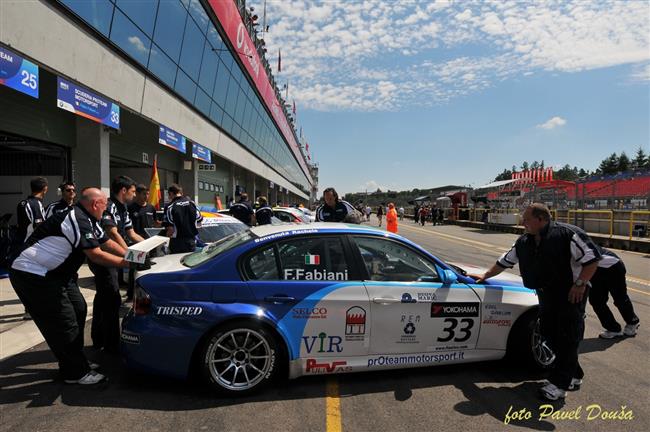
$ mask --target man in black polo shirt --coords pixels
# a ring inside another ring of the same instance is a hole
[[[58,201],[52,202],[46,207],[44,215],[46,219],[56,214],[67,211],[74,205],[74,200],[76,196],[76,189],[74,183],[69,181],[64,181],[59,185],[59,189],[61,192],[62,198]]]
[[[136,192],[135,199],[127,206],[134,230],[137,234],[144,238],[150,238],[145,229],[155,227],[155,215],[156,211],[152,204],[148,204],[149,190],[144,184],[138,184],[136,187]]]
[[[249,226],[253,226],[256,222],[255,217],[255,212],[252,205],[248,200],[248,196],[245,192],[240,195],[240,200],[236,203],[233,204],[230,208],[230,212],[232,216],[239,220],[243,223]]]
[[[99,383],[106,377],[93,371],[98,365],[89,364],[83,352],[84,339],[83,334],[87,309],[85,301],[76,283],[76,273],[86,257],[98,266],[127,267],[128,263],[122,257],[126,251],[116,243],[108,239],[98,222],[108,202],[104,193],[94,187],[83,190],[80,202],[69,211],[54,215],[37,228],[13,263],[10,272],[10,281],[19,298],[28,308],[34,321],[59,362],[59,369],[66,383],[88,385]]]
[[[511,249],[502,255],[495,264],[484,275],[470,275],[479,283],[518,263],[525,287],[536,289],[539,300],[540,329],[556,356],[555,364],[548,383],[539,390],[545,399],[554,400],[566,397],[566,390],[578,390],[582,382],[584,373],[578,362],[578,348],[584,334],[584,321],[585,307],[588,295],[587,285],[595,273],[602,253],[583,230],[572,225],[551,221],[550,211],[544,204],[534,203],[525,210],[522,220],[527,233],[519,237]]]
[[[91,334],[94,349],[102,349],[109,354],[119,354],[119,309],[122,302],[121,296],[119,291],[118,272],[123,270],[112,267],[100,266],[90,262],[89,267],[95,276],[96,294],[93,303],[93,320],[91,328]],[[135,232],[126,206],[133,199],[135,192],[135,182],[127,176],[118,176],[111,182],[111,197],[107,202],[107,207],[103,214],[100,222],[108,237],[121,246],[125,251],[128,247],[127,240],[131,243],[136,243],[144,239]],[[127,292],[127,302],[132,298],[132,293]]]
[[[16,216],[17,216],[18,235],[16,240],[17,248],[20,248],[23,244],[40,224],[45,220],[44,214],[44,210],[42,202],[44,197],[48,190],[48,180],[42,177],[37,177],[30,181],[31,194],[25,199],[18,204]]]
[[[259,208],[255,212],[255,217],[258,225],[264,225],[271,224],[272,222],[273,213],[272,209],[268,206],[268,202],[265,196],[259,196],[258,199]]]
[[[180,253],[193,252],[196,247],[196,237],[198,234],[198,228],[202,222],[203,218],[195,203],[182,194],[183,190],[178,184],[172,184],[168,189],[168,196],[170,203],[165,207],[163,225],[166,229],[166,233],[170,240],[169,246],[171,253]]]
[[[344,222],[349,215],[354,216],[356,212],[352,205],[345,201],[340,199],[335,189],[331,187],[324,190],[323,195],[324,203],[319,206],[316,211],[316,220],[323,222]]]

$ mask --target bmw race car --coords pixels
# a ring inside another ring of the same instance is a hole
[[[543,367],[549,367],[555,358],[539,337],[536,324],[538,301],[535,292],[522,286],[519,278],[505,273],[479,285],[465,275],[461,267],[447,264],[405,238],[367,226],[326,223],[317,223],[302,227],[294,225],[262,226],[232,234],[194,253],[164,256],[153,260],[156,265],[137,274],[134,305],[123,321],[121,338],[122,352],[128,367],[179,378],[198,372],[221,393],[243,394],[259,390],[277,376],[297,377],[310,374],[325,374],[427,366],[500,359],[509,354]]]

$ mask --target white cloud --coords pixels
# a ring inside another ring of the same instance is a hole
[[[370,180],[359,186],[359,190],[362,191],[374,192],[378,189],[380,189],[383,191],[387,191],[388,189],[387,187],[379,185],[376,181],[372,180]]]
[[[132,36],[128,38],[128,42],[132,45],[133,45],[135,49],[141,52],[147,52],[147,49],[141,39],[137,36]]]
[[[613,66],[632,65],[632,82],[648,81],[650,76],[650,4],[640,1],[615,1],[566,3],[505,1],[493,2],[387,2],[367,0],[356,2],[325,2],[284,0],[267,2],[267,21],[271,27],[265,38],[271,59],[282,47],[283,69],[277,81],[291,81],[291,98],[305,108],[321,110],[397,110],[407,107],[443,104],[455,98],[481,91],[504,80],[542,72],[571,73]],[[262,0],[253,0],[256,10],[262,11]],[[469,44],[472,50],[463,50]]]
[[[549,130],[554,129],[558,127],[564,126],[567,122],[566,120],[558,116],[555,116],[550,119],[545,122],[545,123],[537,125],[536,127],[539,128]]]

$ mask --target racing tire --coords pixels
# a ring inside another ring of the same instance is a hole
[[[554,366],[555,360],[555,355],[542,336],[539,329],[540,324],[536,309],[526,313],[518,319],[510,334],[508,341],[507,353],[508,359],[515,364],[527,366],[537,370],[545,370],[550,369]]]
[[[201,375],[218,394],[230,396],[244,396],[257,392],[269,384],[277,376],[279,363],[278,353],[280,352],[276,338],[270,331],[259,325],[247,322],[233,322],[217,328],[204,345],[201,354]]]

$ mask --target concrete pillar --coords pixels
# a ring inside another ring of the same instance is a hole
[[[71,153],[73,173],[73,181],[77,184],[79,189],[86,187],[99,187],[108,195],[110,195],[110,158],[109,129],[102,125],[92,122],[87,119],[79,117],[76,121],[76,144],[72,149]]]

